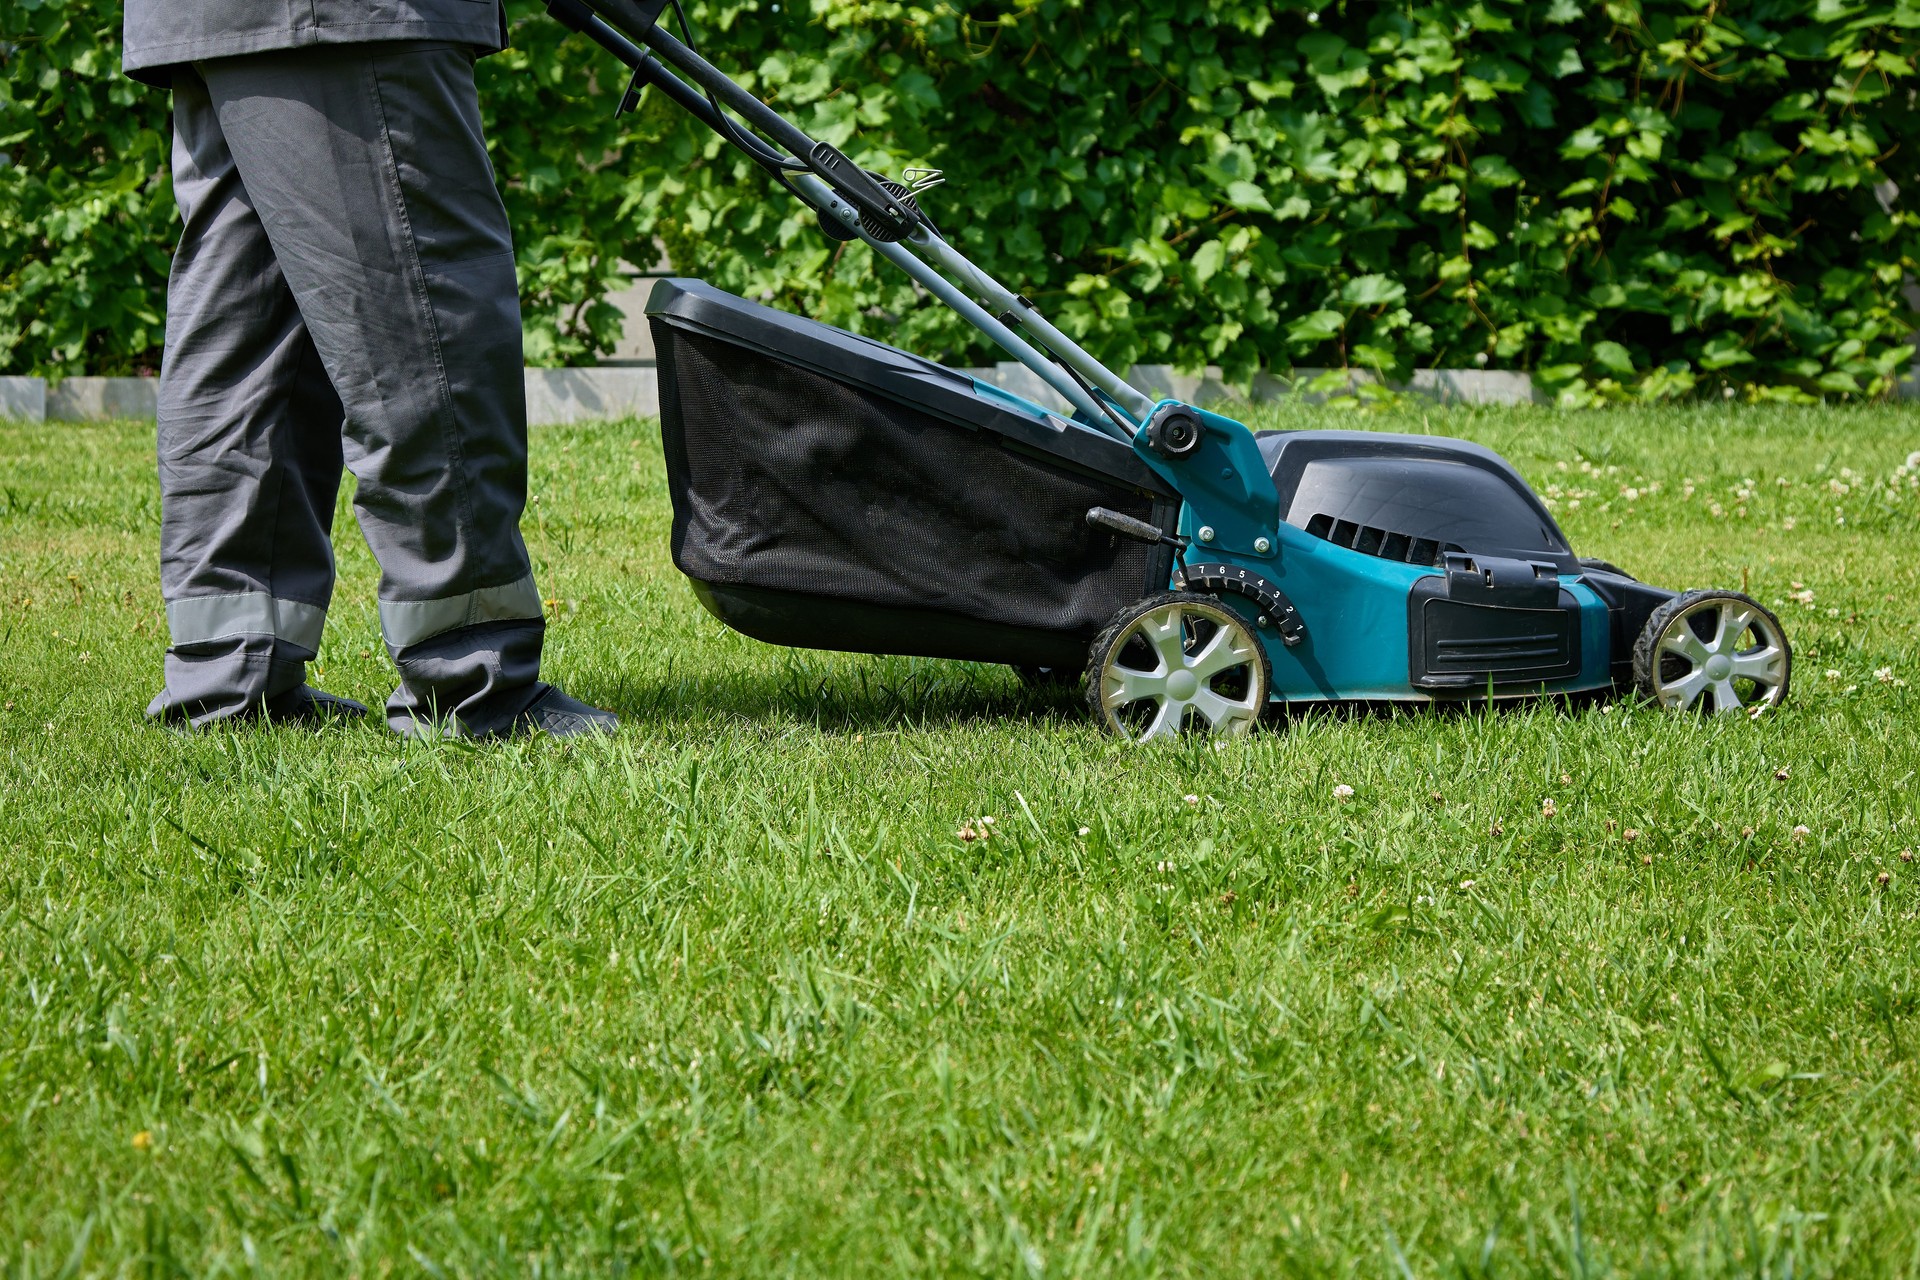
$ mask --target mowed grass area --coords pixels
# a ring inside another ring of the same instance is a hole
[[[1568,1275],[1910,1275],[1920,1270],[1920,871],[1920,688],[1920,481],[1900,468],[1920,442],[1915,410],[1441,411],[1409,407],[1363,418],[1298,408],[1260,410],[1259,425],[1352,425],[1464,435],[1503,450],[1553,499],[1577,547],[1671,586],[1746,585],[1778,608],[1798,649],[1792,705],[1759,721],[1680,718],[1627,705],[1353,717],[1302,714],[1241,743],[1124,748],[1094,730],[1075,695],[1031,693],[998,668],[772,650],[709,620],[671,566],[657,429],[633,422],[538,430],[529,537],[552,613],[550,674],[627,718],[622,738],[577,746],[404,744],[379,727],[172,734],[142,724],[163,646],[150,425],[0,427],[0,1261],[7,1274],[397,1274]],[[317,682],[372,703],[389,691],[368,558],[343,506],[339,587]]]

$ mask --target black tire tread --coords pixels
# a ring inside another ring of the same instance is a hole
[[[1656,646],[1659,638],[1677,616],[1703,601],[1714,599],[1729,599],[1741,602],[1766,618],[1780,636],[1787,661],[1787,670],[1782,682],[1779,702],[1783,705],[1789,695],[1791,677],[1792,651],[1785,629],[1774,614],[1752,597],[1740,592],[1722,589],[1696,589],[1687,591],[1655,608],[1635,641],[1631,654],[1633,680],[1636,693],[1644,700],[1657,704],[1658,699]]]

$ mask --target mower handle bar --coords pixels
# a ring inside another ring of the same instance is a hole
[[[1028,300],[998,282],[948,244],[929,222],[830,144],[819,143],[658,25],[667,0],[546,0],[550,14],[572,30],[588,35],[633,71],[635,81],[652,85],[780,180],[823,218],[831,218],[892,262],[1035,373],[1086,418],[1088,425],[1130,442],[1153,408],[1154,401],[1131,386],[1041,316]],[[959,277],[998,314],[976,303],[922,257]],[[1014,332],[1008,322],[1016,321],[1044,345],[1045,353]],[[750,124],[744,130],[721,113],[721,102]],[[762,133],[793,154],[783,155],[758,134]]]

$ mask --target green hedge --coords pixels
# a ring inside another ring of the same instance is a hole
[[[1292,364],[1405,371],[1415,365],[1530,369],[1569,401],[1737,392],[1756,398],[1883,394],[1900,374],[1915,321],[1899,290],[1920,255],[1919,1],[1808,0],[1279,4],[1239,0],[992,0],[922,7],[885,0],[707,0],[691,5],[704,50],[811,130],[880,169],[932,164],[950,175],[928,209],[967,252],[1044,304],[1110,362],[1222,363],[1234,377]],[[619,318],[602,300],[622,259],[649,264],[663,243],[675,269],[954,361],[990,360],[993,351],[861,247],[834,248],[767,179],[658,100],[616,124],[610,109],[624,83],[610,58],[513,0],[514,50],[482,63],[482,94],[518,240],[531,360],[576,363],[611,348]],[[154,363],[173,213],[164,172],[166,98],[116,77],[116,7],[89,0],[8,0],[0,9],[6,97],[0,106],[0,317],[0,368],[120,372]],[[1885,204],[1888,182],[1910,194]]]

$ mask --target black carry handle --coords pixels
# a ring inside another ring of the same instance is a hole
[[[1189,544],[1187,539],[1164,533],[1155,525],[1107,508],[1095,506],[1087,511],[1086,520],[1089,525],[1108,529],[1125,537],[1152,544],[1165,544],[1185,549]]]
[[[909,237],[925,220],[834,146],[816,141],[665,30],[658,21],[670,0],[547,0],[549,13],[571,29],[587,34],[635,70],[635,78],[657,86],[704,123],[764,165],[785,170],[798,167],[809,169],[856,209],[869,233],[888,243]],[[738,129],[693,88],[637,47],[642,43],[708,95],[727,106],[797,160],[778,155],[759,138]]]
[[[550,15],[572,30],[599,37],[593,29],[594,20],[600,17],[595,7],[615,15],[621,28],[643,33],[652,31],[670,0],[598,0],[594,8],[578,0],[547,0],[547,8]],[[626,50],[612,47],[612,52],[627,62]],[[642,34],[631,38],[645,38]]]
[[[656,25],[670,0],[595,0],[596,7],[605,12],[616,26],[626,31],[631,38],[644,40],[646,36]]]

